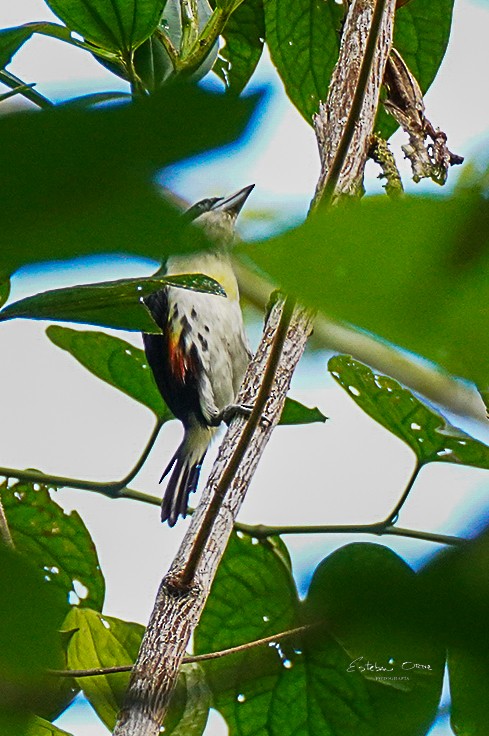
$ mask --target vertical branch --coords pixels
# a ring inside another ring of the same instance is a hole
[[[357,195],[361,188],[364,168],[379,102],[379,96],[385,68],[392,44],[393,26],[396,0],[352,0],[346,17],[338,61],[333,72],[326,102],[320,104],[319,113],[315,116],[314,123],[321,160],[321,172],[311,210],[329,202],[340,195]]]
[[[222,443],[200,504],[192,516],[189,528],[169,571],[162,582],[132,675],[126,699],[114,732],[115,736],[158,736],[188,642],[199,619],[234,522],[262,453],[279,418],[294,369],[303,351],[312,327],[312,315],[303,308],[295,307],[287,325],[279,360],[276,366],[270,360],[284,308],[284,300],[279,300],[271,310],[259,348],[247,372],[237,401],[241,404],[255,404],[265,373],[273,377],[263,412],[267,421],[258,423],[243,453],[230,484],[221,497],[221,503],[212,525],[206,532],[206,540],[190,584],[182,585],[186,570],[209,507],[246,430],[247,419],[239,416],[233,420]]]

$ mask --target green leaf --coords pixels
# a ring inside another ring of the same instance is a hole
[[[28,41],[35,32],[44,35],[56,38],[76,46],[82,45],[71,37],[70,29],[57,24],[46,22],[34,22],[20,26],[0,30],[0,69],[4,69],[11,61],[13,57],[26,41]]]
[[[244,0],[228,21],[222,35],[225,41],[225,46],[220,50],[218,59],[213,69],[224,82],[231,93],[239,95],[247,85],[260,59],[262,53],[265,35],[265,26],[263,0]]]
[[[44,669],[56,665],[56,655],[59,651],[57,632],[63,617],[63,607],[57,591],[47,586],[39,573],[21,556],[0,544],[0,667],[2,683],[0,690],[0,734],[24,734],[28,724],[29,715],[42,706],[44,695],[42,684],[42,676]]]
[[[149,310],[142,302],[142,298],[166,286],[172,286],[225,296],[224,290],[214,279],[198,274],[137,279],[125,279],[116,281],[70,287],[44,292],[13,303],[0,312],[0,321],[16,318],[25,318],[88,323],[120,329],[156,333],[161,331],[154,321]]]
[[[489,702],[482,694],[489,691],[489,669],[487,661],[482,657],[460,649],[449,650],[448,662],[451,702],[451,725],[453,732],[459,736],[484,736],[489,720]]]
[[[194,639],[196,653],[212,652],[248,642],[296,626],[298,600],[285,548],[278,538],[259,542],[233,533],[221,562]],[[269,708],[274,694],[273,687],[277,674],[282,669],[282,662],[277,648],[264,646],[228,656],[222,660],[205,663],[204,668],[214,696],[214,705],[223,715],[231,729],[231,734],[242,732],[239,723],[243,723],[247,733],[257,733],[266,726]]]
[[[485,338],[489,316],[489,255],[487,221],[489,213],[487,201],[474,195],[461,195],[441,200],[417,197],[407,197],[395,202],[379,197],[366,198],[363,202],[318,213],[299,227],[263,243],[238,244],[236,250],[246,255],[275,282],[310,306],[316,307],[335,319],[348,322],[434,361],[454,374],[473,380],[483,389],[489,386],[489,340]]]
[[[136,659],[144,631],[143,626],[100,614],[88,609],[73,609],[65,620],[63,627],[65,631],[73,632],[68,645],[68,668],[73,669],[94,669],[133,664]],[[189,733],[193,736],[200,736],[206,725],[210,703],[210,692],[205,682],[202,670],[199,665],[183,665],[165,722],[165,733],[174,733],[182,736]],[[117,715],[121,707],[130,676],[130,672],[77,678],[79,686],[101,719],[111,731],[114,727]]]
[[[332,0],[296,0],[292,3],[288,0],[264,0],[266,36],[272,59],[284,84],[288,96],[308,123],[312,125],[312,115],[318,111],[319,101],[326,99],[332,71],[337,60],[339,48],[339,30],[343,14],[343,8]]]
[[[59,728],[45,719],[35,716],[29,725],[25,736],[72,736],[69,733]]]
[[[150,36],[157,26],[165,4],[164,0],[45,0],[51,9],[71,30],[76,32],[92,43],[103,48],[124,54],[136,48],[146,39]]]
[[[163,199],[154,182],[157,171],[164,166],[216,146],[231,142],[242,130],[258,98],[230,99],[195,88],[173,85],[150,96],[130,104],[94,109],[81,109],[69,106],[46,110],[41,114],[24,112],[0,117],[0,138],[10,142],[0,150],[0,167],[3,190],[9,192],[9,206],[3,217],[0,235],[0,272],[11,273],[26,263],[69,258],[103,252],[121,253],[126,252],[147,256],[159,261],[165,254],[200,249],[209,243],[200,229],[187,227],[176,209]]]
[[[284,425],[309,424],[319,422],[324,423],[327,418],[317,407],[313,408],[307,407],[295,400],[287,397],[284,405],[280,419],[279,424]]]
[[[145,628],[139,624],[126,622],[119,619],[103,615],[87,608],[73,608],[64,621],[63,631],[74,631],[68,643],[67,656],[68,668],[73,670],[103,668],[134,664]],[[116,673],[116,674],[77,678],[77,683],[105,725],[112,730],[128,684],[130,673]]]
[[[46,486],[21,482],[11,483],[4,481],[0,486],[0,493],[5,512],[16,550],[27,559],[38,570],[50,588],[56,590],[67,609],[75,600],[77,605],[101,609],[105,593],[105,585],[94,544],[84,523],[76,511],[67,513],[51,499]]]
[[[424,642],[423,633],[410,628],[404,633],[405,608],[411,612],[419,601],[415,574],[389,550],[376,545],[353,545],[323,561],[315,574],[308,597],[300,610],[285,546],[278,538],[262,542],[233,534],[225,552],[195,636],[195,648],[198,653],[220,650],[280,632],[307,622],[314,625],[308,633],[282,639],[274,645],[254,647],[204,664],[216,707],[227,721],[231,735],[291,736],[298,733],[308,736],[320,736],[333,733],[338,736],[388,736],[393,733],[414,736],[425,732],[435,715],[441,689],[445,649]],[[375,657],[379,663],[389,653],[398,656],[400,670],[405,657],[433,667],[429,676],[408,670],[401,690],[399,681],[371,681],[356,667],[351,668],[353,656],[345,649],[360,646],[366,658]],[[392,591],[401,595],[390,600]],[[343,646],[336,639],[341,634]]]
[[[339,385],[345,389],[358,406],[372,418],[409,445],[415,454],[420,465],[432,462],[448,462],[489,469],[489,447],[452,425],[440,414],[428,406],[393,379],[373,372],[370,368],[348,356],[341,355],[331,358],[327,367]]]
[[[3,306],[8,299],[10,294],[11,286],[10,279],[6,276],[0,276],[0,307]]]
[[[322,620],[327,621],[328,635],[332,634],[348,653],[349,663],[346,669],[347,677],[359,672],[365,678],[370,702],[373,710],[376,736],[388,736],[394,732],[403,736],[426,733],[435,716],[441,694],[445,659],[445,647],[431,637],[431,631],[420,618],[418,612],[423,595],[417,577],[404,561],[389,549],[380,545],[368,543],[354,543],[341,548],[324,560],[315,571],[306,602],[306,611],[313,621]],[[311,632],[310,645],[321,639],[321,632],[315,635]]]
[[[123,340],[100,332],[75,330],[54,325],[47,328],[46,333],[48,337],[54,344],[70,353],[75,359],[97,377],[149,408],[163,422],[174,417],[163,401],[145,357],[144,351]]]
[[[446,51],[449,39],[452,19],[454,0],[412,0],[396,11],[394,31],[394,46],[398,51],[417,80],[423,93],[426,93],[435,78]],[[396,121],[382,109],[377,120],[376,127],[384,137],[388,138],[398,127]]]

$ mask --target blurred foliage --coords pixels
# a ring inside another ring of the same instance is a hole
[[[308,122],[326,94],[338,52],[344,8],[333,0],[197,0],[184,23],[179,0],[100,0],[48,0],[62,24],[36,22],[0,31],[0,80],[11,89],[0,100],[19,93],[45,109],[42,113],[18,112],[0,117],[0,180],[6,197],[0,240],[0,321],[18,317],[86,322],[130,330],[156,329],[139,298],[169,283],[161,276],[52,290],[9,304],[10,276],[23,266],[102,253],[133,254],[161,262],[165,255],[213,247],[201,230],[188,226],[154,183],[167,166],[233,143],[245,131],[261,97],[237,98],[250,81],[266,42],[289,97]],[[203,732],[211,703],[224,715],[232,734],[339,736],[419,736],[429,731],[439,703],[446,647],[453,705],[452,722],[456,733],[479,736],[487,725],[488,533],[458,549],[440,554],[416,574],[389,549],[377,544],[350,544],[324,559],[315,571],[306,600],[299,600],[286,545],[277,537],[260,540],[232,535],[195,636],[195,651],[203,653],[242,644],[305,624],[309,630],[200,665],[183,666],[164,732],[197,736]],[[394,203],[375,198],[315,215],[302,225],[263,243],[239,245],[242,258],[307,304],[429,359],[454,374],[477,382],[486,401],[489,394],[489,349],[486,335],[489,313],[487,171],[446,200],[410,197]],[[46,668],[92,669],[134,663],[144,628],[101,613],[105,587],[93,541],[76,511],[66,515],[50,496],[48,486],[3,481],[0,492],[5,518],[0,524],[5,545],[0,546],[0,732],[14,736],[63,736],[51,723],[80,688],[108,728],[113,726],[129,677],[127,673],[71,678],[53,677]],[[438,412],[391,379],[344,355],[330,360],[330,372],[362,410],[410,446],[420,464],[436,461],[488,467],[488,447],[449,424]],[[99,93],[56,105],[4,69],[35,33],[76,46],[128,82],[128,93]],[[49,326],[47,336],[93,374],[150,409],[161,423],[170,419],[141,349],[104,333]],[[433,80],[446,50],[454,0],[411,0],[397,10],[394,42],[425,92]],[[280,421],[284,424],[325,422],[323,414],[288,398]],[[212,68],[225,83],[228,95],[210,93],[192,84]],[[216,287],[196,274],[172,285],[207,291]],[[396,126],[382,111],[377,124],[386,137]],[[16,552],[7,548],[10,533]]]

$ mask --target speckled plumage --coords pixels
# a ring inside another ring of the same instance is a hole
[[[196,223],[219,240],[220,249],[186,256],[177,256],[167,259],[166,270],[168,274],[201,273],[213,278],[221,284],[226,292],[225,297],[171,287],[167,287],[147,297],[145,301],[158,325],[162,328],[162,335],[143,335],[146,354],[160,392],[175,416],[183,422],[185,433],[182,443],[162,475],[162,479],[173,469],[164,496],[162,507],[162,520],[173,526],[180,515],[185,516],[189,494],[196,489],[201,465],[222,411],[234,401],[250,358],[239,302],[238,286],[225,247],[230,245],[234,236],[234,221],[252,188],[249,187],[226,199],[205,200],[192,208],[197,214]],[[208,202],[213,209],[199,213],[199,206]]]

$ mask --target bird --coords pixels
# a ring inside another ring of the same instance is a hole
[[[142,333],[146,357],[161,395],[175,417],[182,422],[184,431],[183,440],[162,474],[160,482],[171,473],[162,501],[161,520],[173,528],[179,517],[185,517],[190,494],[196,490],[203,461],[211,441],[221,421],[228,419],[230,409],[236,408],[235,399],[251,357],[242,318],[237,280],[232,268],[229,251],[235,240],[235,226],[237,217],[254,187],[250,185],[229,196],[206,198],[193,205],[184,213],[184,217],[203,229],[216,245],[208,250],[187,255],[175,255],[167,259],[165,269],[167,275],[198,273],[211,277],[223,287],[225,296],[167,286],[145,297],[144,301],[154,320],[161,330],[161,334]]]

